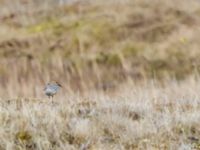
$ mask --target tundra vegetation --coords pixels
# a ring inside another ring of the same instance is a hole
[[[58,150],[62,149],[77,150],[98,150],[166,149],[200,149],[200,80],[199,76],[200,68],[200,19],[200,2],[196,0],[153,0],[150,4],[148,0],[76,0],[69,1],[65,0],[0,0],[0,127],[0,149],[14,150]],[[58,81],[63,87],[54,98],[54,104],[43,94],[43,87],[50,81]]]

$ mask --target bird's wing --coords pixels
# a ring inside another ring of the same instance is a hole
[[[51,88],[57,91],[59,88],[59,86],[55,84],[56,85],[52,85]]]

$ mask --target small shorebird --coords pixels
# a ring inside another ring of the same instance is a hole
[[[55,83],[49,83],[45,86],[44,91],[46,95],[50,98],[52,97],[52,103],[53,101],[53,97],[58,91],[62,86],[58,83],[57,82]]]

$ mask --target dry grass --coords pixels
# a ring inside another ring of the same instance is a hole
[[[0,98],[0,150],[62,150],[98,150],[167,149],[200,149],[200,130],[199,126],[200,118],[200,80],[199,75],[200,69],[200,42],[199,38],[200,28],[200,8],[199,1],[193,0],[170,0],[166,1],[155,0],[151,3],[147,0],[98,0],[94,1],[90,0],[78,1],[62,5],[54,0],[14,0],[0,0]],[[44,84],[50,81],[58,81],[63,85],[63,89],[56,96],[54,105],[47,99],[42,91]]]
[[[3,0],[0,4],[1,9],[0,20],[1,18],[0,37],[0,65],[2,66],[0,70],[0,81],[1,85],[6,86],[4,81],[18,84],[25,86],[26,82],[41,85],[50,80],[59,80],[66,83],[70,88],[74,89],[85,90],[94,88],[99,89],[117,85],[124,82],[128,79],[142,80],[148,78],[157,78],[162,79],[170,77],[175,78],[179,80],[183,79],[195,71],[199,72],[199,46],[199,31],[199,19],[200,11],[199,2],[195,0],[190,1],[190,3],[186,0],[176,0],[162,1],[156,0],[151,3],[145,0],[138,0],[134,1],[128,0],[124,1],[120,0],[114,1],[84,1],[72,3],[65,5],[57,5],[51,1],[28,1],[24,0],[8,1]],[[109,67],[109,73],[106,72]],[[12,75],[15,74],[14,80]]]
[[[13,149],[17,150],[26,149],[34,150],[38,149],[49,150],[63,149],[98,150],[111,150],[122,149],[120,150],[145,149],[199,149],[200,130],[199,126],[200,116],[200,85],[199,80],[192,78],[180,83],[175,81],[170,81],[161,85],[154,81],[146,83],[142,85],[137,85],[128,83],[122,86],[117,92],[112,94],[89,92],[83,96],[73,93],[64,96],[59,94],[55,99],[53,106],[48,99],[33,99],[23,98],[1,101],[0,112],[0,145],[1,149]]]

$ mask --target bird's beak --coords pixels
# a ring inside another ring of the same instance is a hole
[[[60,84],[57,85],[60,86],[62,89],[62,85]]]
[[[56,82],[57,85],[62,88],[62,85],[60,83]]]

